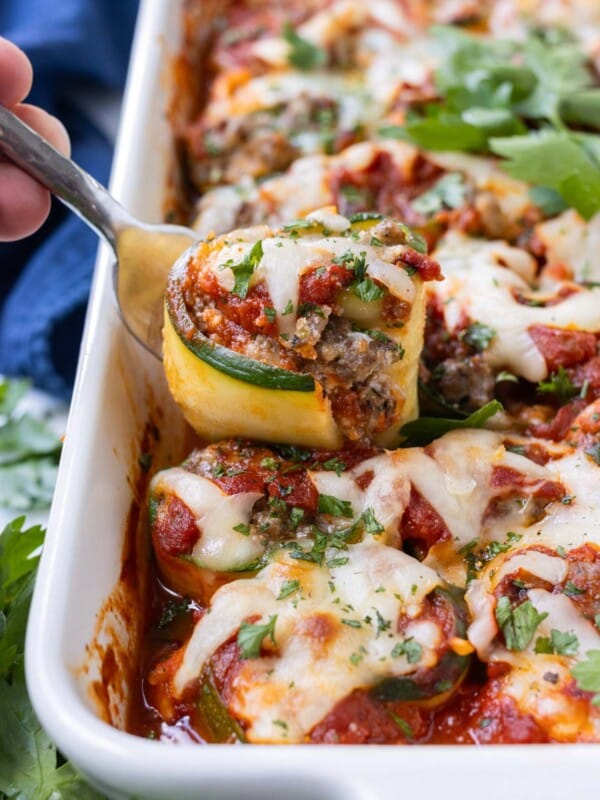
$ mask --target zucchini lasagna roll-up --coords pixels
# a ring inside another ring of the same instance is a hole
[[[167,284],[163,358],[170,389],[189,423],[204,439],[213,440],[236,436],[315,447],[338,448],[346,441],[392,446],[399,444],[401,424],[417,416],[416,381],[424,324],[424,281],[440,278],[439,266],[424,255],[424,242],[401,222],[369,213],[346,218],[327,207],[274,231],[264,225],[237,231],[198,244],[175,264]]]
[[[369,537],[347,547],[343,557],[330,558],[327,549],[320,558],[302,559],[291,549],[280,548],[255,577],[230,583],[217,590],[186,644],[156,666],[149,676],[146,689],[148,700],[168,725],[183,719],[207,741],[246,741],[255,743],[360,742],[401,743],[419,734],[404,721],[403,710],[409,703],[411,714],[444,702],[461,683],[469,664],[470,645],[465,638],[465,612],[460,594],[443,584],[437,573],[401,551],[383,544]]]

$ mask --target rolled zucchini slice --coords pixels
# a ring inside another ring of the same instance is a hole
[[[181,651],[179,666],[165,691],[189,704],[191,696],[203,689],[208,673],[222,677],[210,686],[210,697],[220,696],[219,719],[225,709],[231,721],[226,730],[242,729],[245,741],[257,743],[297,743],[310,741],[311,732],[339,703],[356,691],[371,691],[376,702],[397,701],[411,686],[410,699],[426,700],[430,705],[445,701],[458,686],[468,666],[470,647],[461,634],[464,628],[464,608],[430,568],[401,552],[374,540],[365,540],[349,545],[342,555],[325,550],[322,559],[302,560],[285,547],[272,555],[269,563],[253,578],[230,583],[216,592],[206,613]],[[196,699],[206,708],[203,696]]]
[[[329,548],[333,560],[345,557],[346,546],[366,538],[398,545],[398,519],[402,511],[402,503],[393,503],[389,492],[400,485],[393,454],[358,448],[337,451],[309,450],[290,446],[268,447],[238,440],[230,440],[193,451],[181,465],[158,472],[150,486],[150,531],[155,558],[163,580],[170,589],[205,604],[220,585],[237,578],[251,576],[268,561],[272,550],[286,547],[297,560],[321,562]]]
[[[347,441],[392,447],[400,443],[399,427],[417,415],[417,372],[424,327],[424,280],[439,278],[439,267],[414,247],[422,248],[422,241],[398,221],[367,214],[348,219],[328,207],[275,231],[263,226],[236,231],[198,244],[184,254],[171,271],[166,294],[164,337],[164,364],[169,387],[189,423],[208,442],[235,436],[314,447],[339,448]]]

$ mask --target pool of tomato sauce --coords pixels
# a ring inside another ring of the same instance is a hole
[[[311,736],[313,742],[331,743],[460,744],[537,743],[549,741],[544,733],[530,717],[520,714],[510,698],[502,695],[500,683],[501,673],[488,675],[485,666],[475,659],[470,672],[451,700],[436,709],[427,709],[414,704],[397,702],[385,704],[372,698],[365,692],[357,691],[337,705],[314,729]],[[186,604],[186,599],[165,588],[154,568],[150,576],[147,610],[147,627],[137,662],[139,666],[130,700],[127,729],[135,735],[168,741],[193,741],[205,744],[210,735],[204,730],[199,716],[185,714],[175,722],[166,722],[148,700],[148,675],[157,664],[170,656],[189,638],[201,608],[190,600],[186,609],[175,613],[171,622],[163,622],[170,610]]]

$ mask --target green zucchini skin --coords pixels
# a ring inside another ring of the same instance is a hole
[[[245,735],[240,725],[229,713],[223,702],[215,685],[211,667],[206,667],[203,673],[198,695],[197,709],[203,728],[209,735],[210,743],[246,743]]]
[[[461,655],[447,649],[434,669],[421,671],[412,676],[403,676],[386,679],[371,690],[371,695],[377,700],[385,702],[394,701],[425,701],[447,693],[458,686],[466,674],[471,662],[471,655]],[[432,594],[443,598],[453,611],[455,622],[455,636],[465,639],[467,623],[467,610],[464,600],[463,592],[454,587],[436,588]]]
[[[267,389],[306,392],[315,391],[315,382],[311,376],[300,374],[254,360],[221,345],[214,343],[197,329],[190,316],[180,289],[181,270],[173,269],[169,278],[166,295],[166,306],[169,318],[181,341],[190,352],[209,365],[232,378]]]

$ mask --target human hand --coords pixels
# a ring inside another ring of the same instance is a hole
[[[0,104],[10,109],[24,122],[46,139],[57,149],[66,155],[70,155],[70,144],[68,134],[60,121],[38,107],[22,103],[31,88],[33,77],[32,67],[26,55],[12,43],[0,37]],[[48,215],[50,208],[50,195],[39,183],[14,165],[0,156],[0,241],[12,241],[29,235],[40,227]]]

